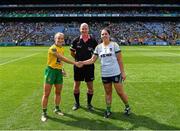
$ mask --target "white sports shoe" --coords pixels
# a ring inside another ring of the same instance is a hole
[[[41,118],[42,123],[43,122],[47,121],[47,116],[46,115],[42,115]]]

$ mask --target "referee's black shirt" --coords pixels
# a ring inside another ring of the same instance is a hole
[[[77,61],[83,61],[91,58],[93,54],[95,48],[98,44],[96,40],[90,35],[90,39],[89,37],[88,41],[84,42],[83,39],[80,39],[80,36],[74,39],[71,45],[70,50],[74,52],[76,52],[75,59]]]

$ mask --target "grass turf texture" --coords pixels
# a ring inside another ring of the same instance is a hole
[[[180,47],[176,46],[172,47],[168,46],[134,46],[128,47],[121,47],[123,55],[123,59],[127,78],[124,84],[125,90],[129,97],[129,101],[133,113],[128,117],[123,115],[124,106],[113,89],[112,117],[108,119],[103,118],[104,108],[105,110],[104,90],[101,81],[99,60],[96,64],[94,87],[94,97],[92,102],[95,108],[94,112],[87,111],[86,106],[86,85],[83,81],[81,85],[81,90],[80,101],[82,108],[76,111],[72,111],[72,107],[74,102],[73,93],[73,70],[72,65],[64,64],[65,69],[67,73],[67,77],[64,78],[64,85],[62,93],[62,99],[61,108],[65,115],[66,116],[58,116],[53,113],[54,106],[53,101],[54,90],[53,88],[49,99],[48,114],[50,117],[47,122],[43,123],[40,121],[41,111],[41,100],[43,88],[43,84],[44,70],[46,66],[47,56],[47,51],[48,47],[1,47],[0,50],[0,129],[33,129],[37,130],[60,129],[73,129],[77,130],[86,129],[94,129],[98,130],[105,129],[152,129],[150,130],[159,129],[172,129],[170,130],[180,129],[180,102],[178,102],[180,99]],[[71,59],[69,47],[65,47],[65,56]]]

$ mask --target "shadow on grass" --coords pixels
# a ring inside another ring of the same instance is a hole
[[[88,111],[87,108],[81,107],[81,109],[82,109],[93,114],[95,114],[102,117],[102,119],[94,119],[82,117],[78,117],[74,115],[70,114],[65,114],[65,117],[68,117],[74,120],[64,120],[61,118],[49,117],[50,120],[58,122],[65,124],[69,126],[76,127],[83,129],[96,130],[122,130],[127,128],[122,127],[115,125],[110,121],[112,120],[116,120],[124,122],[128,122],[132,124],[133,125],[129,128],[128,129],[131,130],[142,128],[154,130],[180,130],[180,128],[172,126],[165,124],[160,123],[157,121],[149,117],[141,115],[137,115],[133,113],[129,116],[124,115],[123,113],[117,112],[112,112],[112,114],[111,118],[107,119],[103,118],[104,113],[104,109],[98,108],[95,107],[93,111]]]
[[[139,127],[144,127],[148,129],[155,130],[179,130],[180,128],[176,127],[161,123],[149,117],[142,115],[137,115],[133,113],[129,116],[126,116],[122,113],[115,112],[112,118],[113,119],[117,119],[121,120],[122,121],[129,122],[133,125],[130,129],[130,130],[137,129]],[[118,115],[118,118],[117,117]]]
[[[101,119],[96,120],[88,118],[77,117],[73,115],[69,114],[65,114],[65,117],[68,117],[74,120],[65,120],[61,118],[49,117],[48,118],[53,121],[62,123],[72,127],[73,129],[73,127],[77,127],[82,129],[91,130],[103,130],[101,129],[106,130],[121,130],[124,128],[118,127],[117,126],[112,124],[113,123],[106,121],[108,120],[102,120],[104,119],[100,120]]]
[[[153,130],[180,130],[180,128],[178,127],[171,126],[166,124],[160,123],[157,121],[149,117],[141,115],[137,115],[133,113],[132,112],[130,116],[123,115],[125,114],[121,112],[112,112],[112,115],[110,119],[118,120],[131,123],[133,126],[128,130],[138,129],[138,127],[142,127]],[[92,113],[96,113],[98,115],[102,115],[104,111],[104,109],[98,108],[93,108],[96,110]],[[97,110],[101,112],[99,112],[95,111]],[[98,113],[103,112],[100,114]]]

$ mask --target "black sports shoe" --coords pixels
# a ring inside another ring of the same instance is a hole
[[[93,110],[93,106],[90,104],[88,104],[87,107],[88,110],[91,111]]]
[[[72,110],[74,110],[74,111],[78,109],[79,109],[80,105],[76,103],[75,103],[73,107],[72,106]]]
[[[109,118],[111,116],[112,112],[111,111],[107,111],[107,109],[104,113],[104,118]]]
[[[47,114],[46,113],[42,113],[41,120],[43,122],[47,121]]]
[[[59,109],[54,109],[54,113],[58,115],[63,116],[65,114]]]
[[[126,115],[130,115],[131,113],[131,109],[132,108],[128,107],[124,109],[124,114]]]

